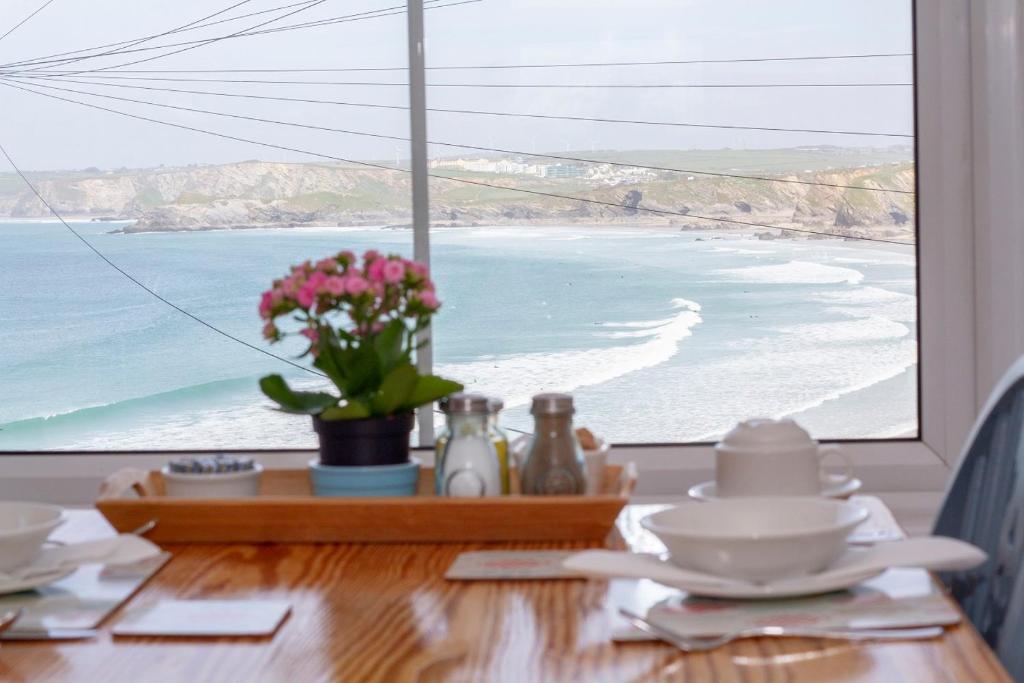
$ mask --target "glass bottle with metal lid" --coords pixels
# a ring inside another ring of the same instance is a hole
[[[444,414],[444,424],[438,431],[435,441],[435,495],[443,495],[443,481],[442,477],[444,449],[451,436],[451,421],[448,410],[448,402],[450,397],[447,396],[442,398],[438,402],[438,408],[440,412]]]
[[[545,393],[533,397],[531,412],[535,419],[534,436],[521,474],[521,486],[523,494],[546,495],[583,494],[586,489],[585,473],[583,456],[572,427],[573,401],[571,394]]]
[[[441,495],[460,497],[473,497],[501,495],[501,475],[498,457],[488,431],[489,410],[487,396],[470,393],[456,393],[449,397],[447,407],[451,434],[443,450],[441,468]]]
[[[489,408],[488,431],[498,457],[500,469],[502,494],[510,494],[509,456],[509,441],[506,433],[499,425],[499,415],[504,406],[503,400],[492,397],[489,401]]]

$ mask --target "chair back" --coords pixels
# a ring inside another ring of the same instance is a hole
[[[938,535],[960,538],[983,549],[990,556],[984,564],[972,570],[940,573],[940,577],[976,628],[998,656],[1014,680],[1024,681],[1024,532],[1024,358],[1021,358],[1007,373],[993,392],[975,424],[941,508],[934,531]]]

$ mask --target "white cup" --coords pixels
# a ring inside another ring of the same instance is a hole
[[[827,457],[836,456],[842,461],[845,471],[843,480],[827,479],[830,485],[843,484],[852,478],[851,462],[834,446],[821,446],[803,429],[792,420],[752,419],[738,424],[715,446],[716,494],[720,497],[761,496],[816,496],[821,494],[826,478],[822,464]]]

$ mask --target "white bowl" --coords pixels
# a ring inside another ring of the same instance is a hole
[[[655,513],[641,520],[642,526],[656,535],[668,547],[672,562],[682,567],[720,576],[760,582],[800,576],[821,571],[838,558],[847,547],[846,539],[855,527],[868,518],[868,511],[854,503],[811,497],[750,497],[685,504]]]
[[[33,561],[51,532],[63,522],[63,512],[60,507],[46,504],[17,502],[0,502],[0,572],[6,572],[27,565]]]
[[[232,498],[256,496],[259,491],[260,480],[263,469],[259,463],[255,463],[253,469],[227,472],[189,473],[171,472],[166,465],[160,470],[165,486],[165,494],[170,497],[187,498]]]

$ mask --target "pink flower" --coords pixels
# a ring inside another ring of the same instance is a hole
[[[406,265],[407,269],[419,276],[424,278],[428,277],[428,268],[424,264],[414,261],[407,261],[405,265]]]
[[[261,317],[265,318],[269,317],[273,304],[273,296],[272,291],[265,291],[262,295],[259,307],[259,313]]]
[[[346,286],[346,280],[339,276],[332,276],[327,278],[322,288],[334,296],[340,296],[345,292]]]
[[[315,345],[318,343],[319,335],[318,330],[311,328],[306,328],[302,330],[301,329],[300,334],[306,337],[310,341],[311,345]]]
[[[305,286],[311,287],[315,291],[320,290],[326,282],[328,278],[326,274],[318,270],[311,274],[308,279]]]
[[[388,262],[388,261],[380,259],[372,261],[367,268],[367,275],[371,281],[379,283],[384,281],[384,269]]]
[[[310,286],[310,282],[301,287],[296,296],[298,302],[302,307],[307,309],[311,307],[315,301],[315,288]]]
[[[357,296],[363,293],[368,289],[369,285],[363,277],[354,274],[347,277],[345,281],[345,286],[346,290],[350,295]]]
[[[316,266],[317,270],[329,273],[337,272],[338,263],[335,258],[325,258],[317,262]]]
[[[287,295],[296,295],[299,289],[299,282],[297,278],[293,277],[285,277],[281,284],[281,291]]]
[[[263,335],[265,339],[272,340],[276,340],[278,337],[278,331],[276,327],[273,322],[267,322],[263,329]]]
[[[441,305],[433,291],[428,290],[418,294],[419,301],[427,308],[431,310],[435,310]]]
[[[363,256],[363,260],[367,263],[378,260],[381,256],[379,252],[371,249],[365,252]]]
[[[392,284],[400,282],[403,278],[405,274],[405,266],[400,260],[386,260],[382,269],[382,274],[385,281]]]

